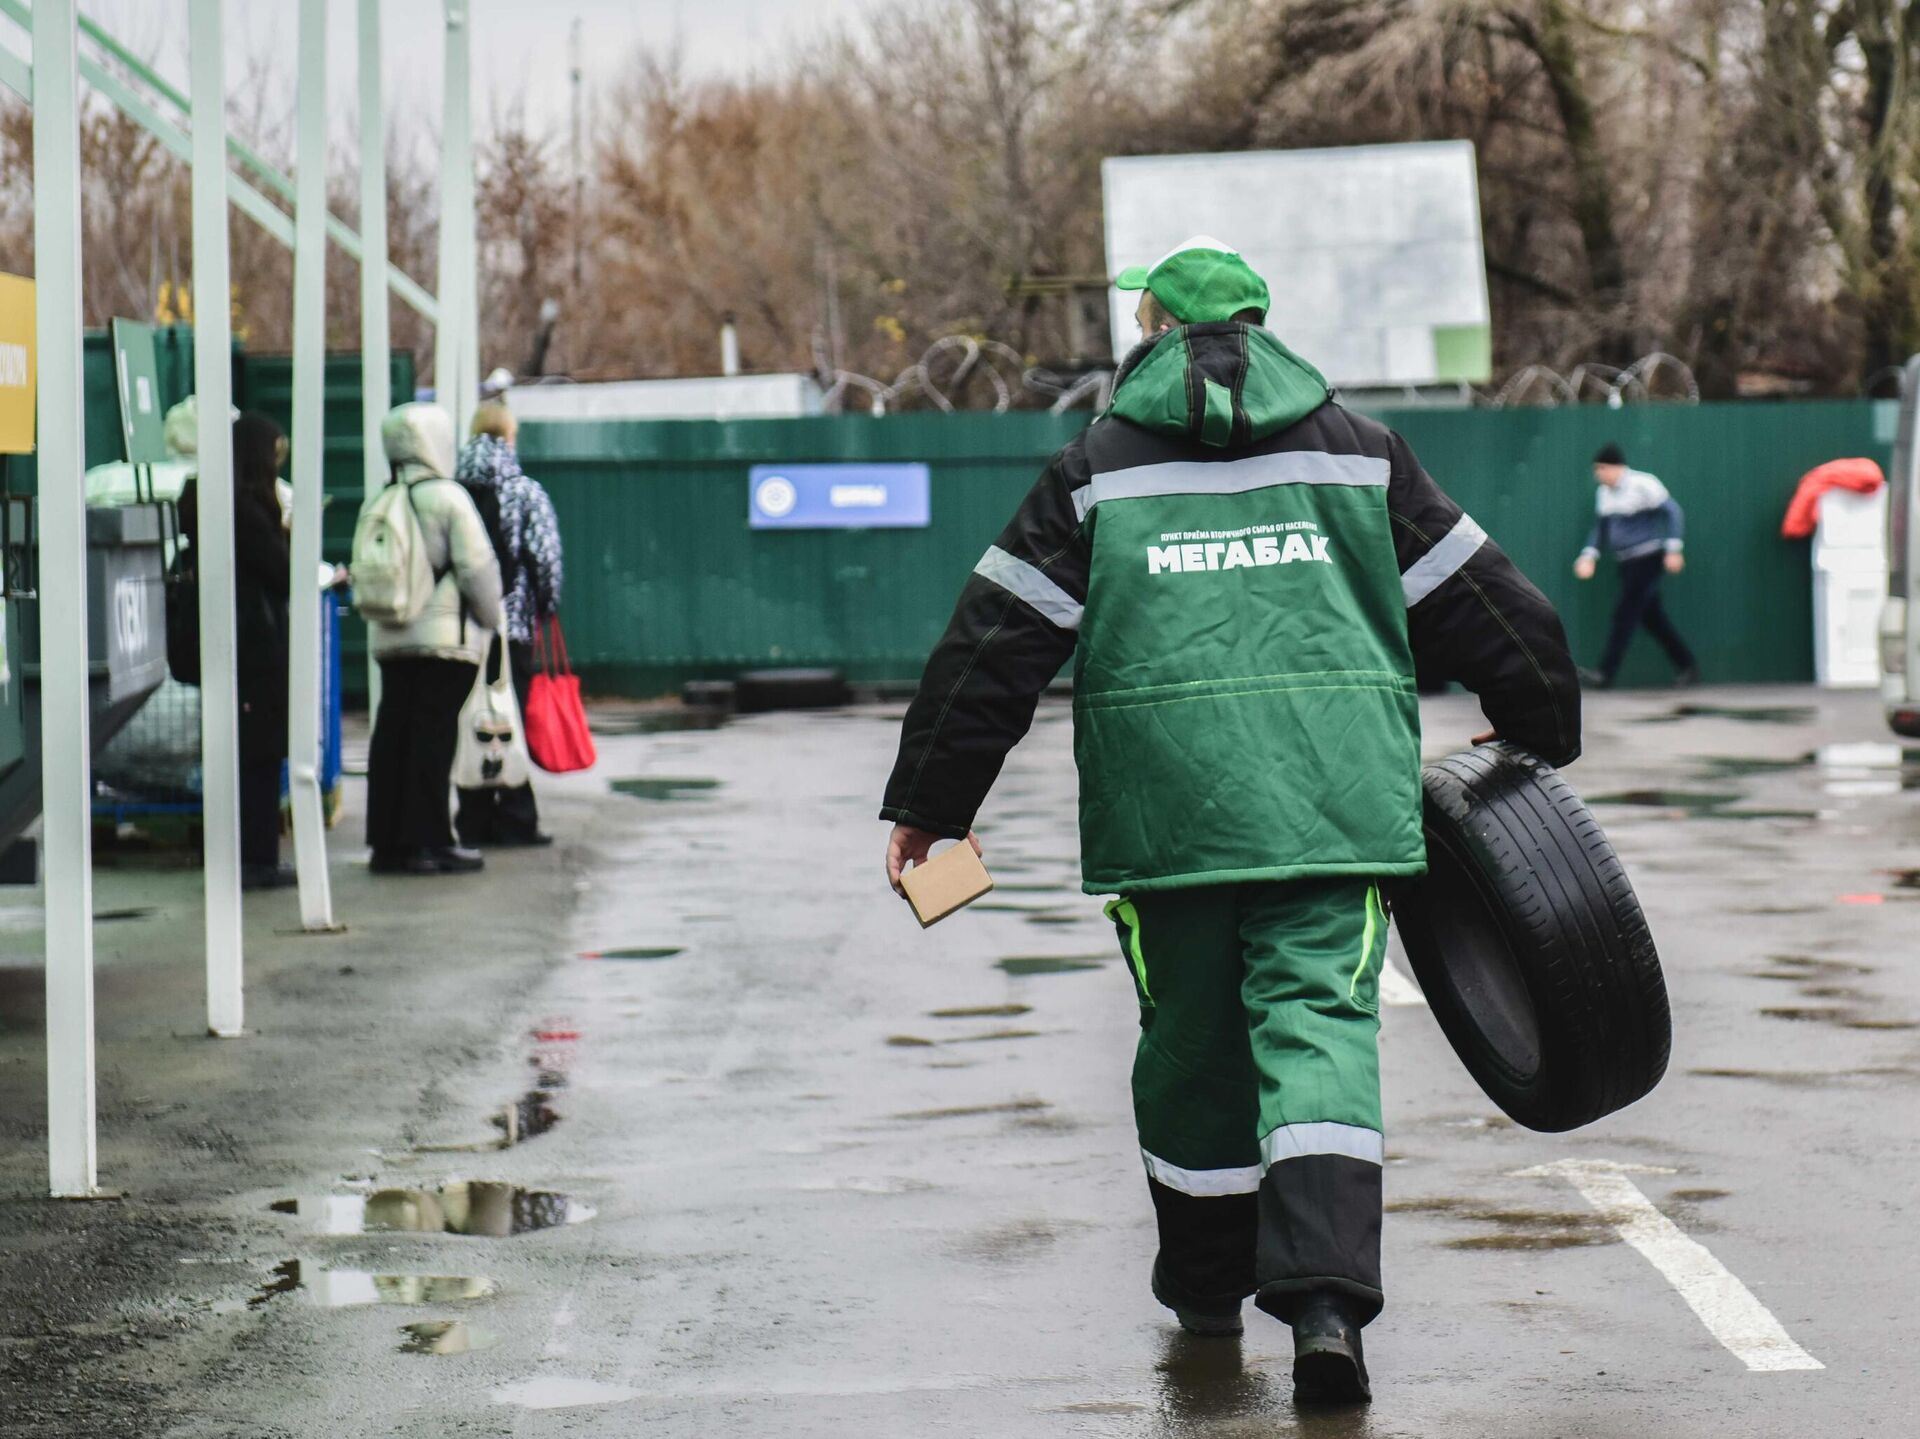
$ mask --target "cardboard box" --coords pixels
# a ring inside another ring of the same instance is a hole
[[[923,929],[992,891],[993,881],[970,843],[964,840],[904,872],[901,883]]]

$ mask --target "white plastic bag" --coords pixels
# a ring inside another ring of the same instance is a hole
[[[521,786],[530,782],[530,765],[523,728],[505,650],[503,635],[496,637],[499,676],[490,683],[487,678],[489,664],[482,663],[472,693],[462,709],[453,776],[455,786],[465,789]]]

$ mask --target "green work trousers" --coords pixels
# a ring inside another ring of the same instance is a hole
[[[1382,1145],[1377,1039],[1379,979],[1388,925],[1375,881],[1343,878],[1196,887],[1121,897],[1108,905],[1138,990],[1142,1027],[1132,1079],[1136,1120],[1160,1235],[1154,1291],[1169,1306],[1203,1312],[1232,1312],[1251,1293],[1261,1307],[1287,1320],[1304,1293],[1330,1290],[1349,1296],[1364,1323],[1382,1306],[1379,1263]]]

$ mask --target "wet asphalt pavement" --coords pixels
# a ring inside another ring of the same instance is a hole
[[[250,1039],[199,1039],[197,875],[139,868],[102,871],[98,906],[153,911],[100,926],[101,1181],[127,1198],[83,1206],[42,1201],[41,1064],[32,896],[0,900],[0,1434],[189,1436],[344,1435],[1584,1436],[1920,1434],[1920,1369],[1910,1337],[1920,1263],[1910,1200],[1920,1173],[1920,905],[1920,864],[1920,757],[1889,746],[1872,697],[1785,689],[1594,696],[1585,758],[1569,772],[1623,852],[1663,953],[1676,1016],[1673,1068],[1651,1098],[1582,1132],[1552,1137],[1513,1128],[1476,1092],[1408,983],[1388,987],[1383,1036],[1387,1137],[1386,1313],[1366,1333],[1377,1402],[1364,1412],[1297,1414],[1287,1330],[1251,1309],[1245,1342],[1186,1340],[1146,1293],[1153,1231],[1127,1104],[1133,994],[1097,900],[1077,894],[1068,709],[1047,703],[979,822],[997,893],[926,934],[883,886],[876,796],[894,746],[898,706],[742,719],[715,730],[630,733],[633,710],[606,711],[599,770],[542,787],[557,850],[499,856],[483,880],[371,878],[337,831],[340,937],[295,937],[290,896],[251,905]],[[1562,1170],[1520,1174],[1562,1160],[1615,1163],[1654,1210],[1711,1255],[1820,1369],[1752,1371]],[[1430,754],[1480,727],[1468,700],[1427,706]]]

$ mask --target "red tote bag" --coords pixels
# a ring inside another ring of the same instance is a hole
[[[525,738],[530,756],[541,769],[553,773],[566,773],[590,769],[598,758],[581,699],[579,681],[571,669],[558,619],[550,618],[546,631],[536,634],[536,671],[531,681],[524,719]]]

